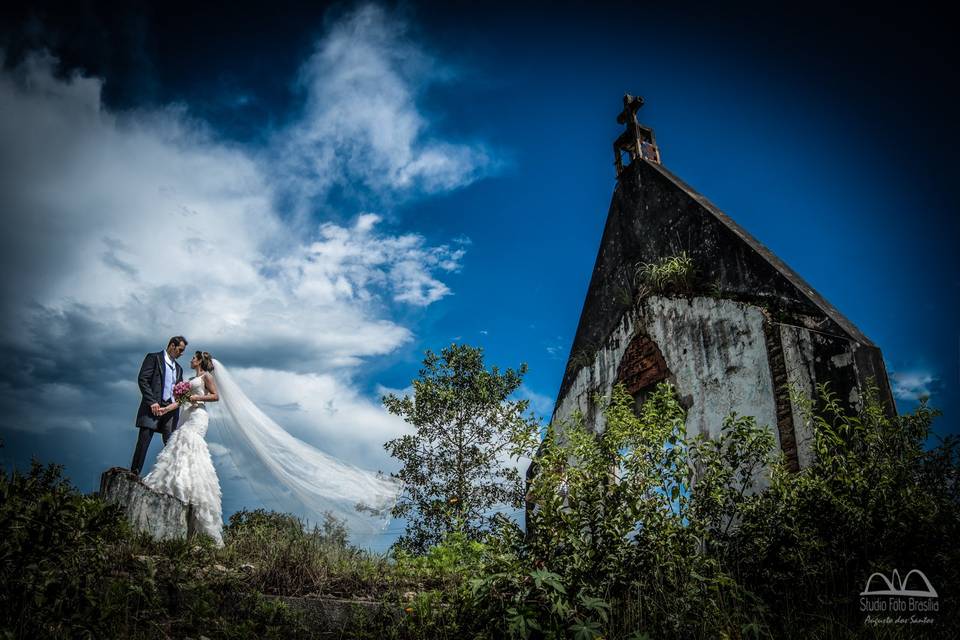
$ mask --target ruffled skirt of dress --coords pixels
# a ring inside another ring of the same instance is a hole
[[[204,437],[209,417],[204,409],[193,409],[185,412],[185,420],[173,433],[160,453],[150,473],[142,481],[154,490],[172,495],[193,506],[194,516],[201,532],[211,536],[218,546],[223,546],[222,525],[221,490],[208,447]]]

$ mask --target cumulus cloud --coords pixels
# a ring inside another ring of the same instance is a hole
[[[433,276],[434,271],[450,272],[459,270],[461,260],[465,254],[464,249],[451,249],[447,246],[427,247],[421,235],[407,234],[387,238],[374,233],[374,227],[380,220],[379,216],[370,213],[361,215],[351,230],[329,223],[320,226],[320,238],[296,253],[286,256],[281,262],[285,274],[296,286],[299,294],[323,300],[370,300],[372,286],[380,289],[389,288],[395,301],[408,303],[418,306],[426,306],[450,293],[449,288]]]
[[[431,83],[449,79],[452,72],[411,41],[404,19],[373,4],[359,8],[335,25],[300,70],[299,85],[308,97],[300,121],[280,135],[279,180],[298,202],[310,202],[323,197],[334,186],[371,190],[400,197],[413,192],[440,192],[470,184],[496,167],[485,145],[447,142],[432,135],[428,121],[418,108],[417,99]]]
[[[337,181],[358,181],[384,196],[426,194],[466,185],[483,174],[490,161],[482,146],[453,143],[430,136],[430,126],[415,102],[434,65],[381,8],[365,7],[333,25],[301,72],[306,104],[302,115],[263,148],[250,149],[220,139],[182,105],[117,113],[104,107],[101,98],[102,80],[75,74],[62,78],[52,55],[30,55],[18,69],[0,71],[0,205],[6,228],[0,239],[0,325],[0,427],[39,434],[63,430],[88,432],[92,450],[105,438],[134,440],[132,421],[139,398],[134,380],[143,352],[161,349],[169,335],[181,334],[230,365],[256,402],[299,437],[363,467],[390,467],[381,443],[403,431],[403,424],[358,390],[363,362],[394,351],[412,339],[412,330],[395,320],[397,307],[425,307],[452,293],[444,278],[461,269],[466,243],[434,244],[415,231],[394,231],[377,213],[341,214],[335,223],[288,215],[287,204],[305,211]],[[229,443],[215,443],[216,459],[227,458]],[[291,177],[278,181],[277,159],[281,158]]]
[[[937,387],[939,380],[929,372],[923,371],[898,371],[891,374],[892,391],[896,399],[907,401],[917,401],[924,397],[929,398],[932,390]]]

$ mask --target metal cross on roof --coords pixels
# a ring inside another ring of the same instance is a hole
[[[627,153],[631,163],[639,157],[659,163],[660,159],[659,151],[656,145],[652,129],[640,125],[637,119],[637,111],[644,106],[644,99],[640,96],[635,96],[625,93],[623,99],[624,110],[617,116],[617,123],[626,125],[626,129],[613,143],[617,176],[618,178],[623,170],[623,153]]]

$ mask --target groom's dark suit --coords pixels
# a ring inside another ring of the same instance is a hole
[[[139,429],[138,439],[130,470],[137,474],[141,472],[150,443],[155,432],[159,432],[165,445],[173,431],[178,427],[179,409],[158,417],[153,415],[151,405],[157,403],[163,406],[172,401],[172,385],[166,391],[168,397],[164,397],[164,382],[167,365],[164,351],[147,354],[139,371],[138,382],[142,397],[135,424]],[[182,367],[174,361],[173,385],[182,380]]]

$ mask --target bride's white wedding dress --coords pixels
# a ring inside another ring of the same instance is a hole
[[[223,546],[222,533],[222,514],[220,485],[205,438],[209,422],[208,412],[202,402],[195,405],[188,405],[181,410],[179,424],[160,453],[151,472],[143,478],[143,482],[154,490],[172,495],[193,506],[195,520],[202,532],[210,535],[218,546]],[[190,381],[191,394],[206,395],[203,377],[195,377]]]

